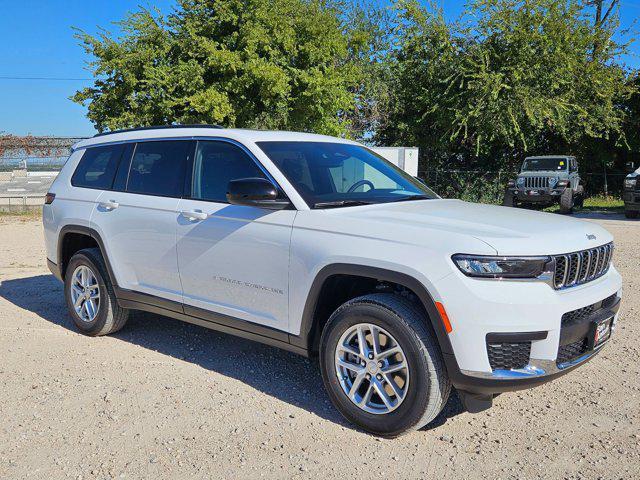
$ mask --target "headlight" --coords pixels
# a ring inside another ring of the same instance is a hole
[[[558,183],[558,178],[556,177],[550,177],[548,180],[548,184],[550,188],[555,188]]]
[[[534,278],[538,277],[551,268],[546,268],[551,259],[550,257],[500,257],[457,254],[452,256],[452,259],[458,268],[466,275],[472,277],[497,278]]]
[[[517,181],[518,186],[523,186],[525,183],[525,178],[523,177],[519,177],[518,176]]]
[[[626,178],[624,181],[624,187],[627,188],[633,188],[636,186],[637,180],[636,178]]]

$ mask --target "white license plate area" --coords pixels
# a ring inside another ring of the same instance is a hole
[[[594,349],[607,341],[611,336],[612,330],[612,326],[614,317],[611,317],[595,322],[592,331],[593,331],[592,344]]]

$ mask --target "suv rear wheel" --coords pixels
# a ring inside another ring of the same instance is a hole
[[[130,311],[119,306],[103,259],[99,249],[95,248],[79,250],[70,260],[66,269],[65,280],[65,297],[69,311],[77,328],[86,335],[97,336],[112,333],[122,328],[126,323],[129,317]]]
[[[373,294],[356,298],[342,305],[331,316],[322,334],[320,349],[320,363],[323,380],[333,403],[346,419],[368,431],[381,436],[394,437],[413,429],[417,429],[431,422],[441,412],[449,397],[451,386],[436,339],[427,327],[427,318],[410,300],[395,294]]]

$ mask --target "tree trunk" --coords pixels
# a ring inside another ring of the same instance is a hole
[[[614,9],[619,3],[619,0],[589,0],[586,4],[596,7],[594,22],[594,26],[598,29],[605,23]],[[602,48],[602,45],[600,39],[596,39],[593,46],[593,59],[596,60],[597,59]],[[609,1],[606,11],[603,16],[603,12],[605,1]]]

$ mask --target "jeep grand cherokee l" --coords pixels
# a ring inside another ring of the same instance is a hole
[[[589,360],[605,345],[615,325],[621,294],[621,277],[611,263],[613,246],[611,234],[595,224],[541,213],[440,198],[427,187],[357,142],[312,134],[186,127],[118,131],[79,142],[48,193],[43,218],[49,269],[64,282],[66,303],[78,330],[88,335],[108,335],[124,326],[132,310],[145,310],[280,347],[307,356],[319,356],[322,377],[331,401],[346,418],[372,433],[391,437],[432,422],[446,403],[454,386],[467,410],[474,412],[489,408],[496,393],[531,387],[550,380]]]

